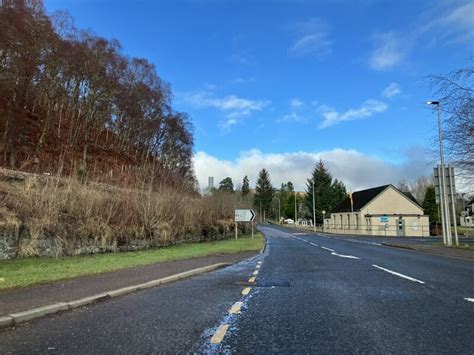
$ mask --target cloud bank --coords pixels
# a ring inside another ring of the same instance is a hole
[[[308,178],[316,162],[322,159],[332,173],[333,177],[343,181],[349,189],[353,191],[390,183],[396,184],[401,180],[410,181],[422,175],[430,175],[432,171],[432,163],[421,148],[415,147],[406,152],[406,157],[403,163],[397,164],[383,160],[377,157],[364,154],[356,150],[349,150],[338,148],[332,150],[317,152],[264,153],[257,149],[241,152],[238,158],[234,160],[223,160],[201,151],[196,153],[194,157],[194,165],[195,173],[201,188],[207,187],[208,176],[213,176],[216,185],[224,178],[228,176],[232,178],[235,184],[241,183],[244,176],[248,175],[252,187],[257,179],[258,172],[263,168],[268,169],[274,187],[279,187],[282,182],[292,181],[298,191],[304,191],[307,177]]]

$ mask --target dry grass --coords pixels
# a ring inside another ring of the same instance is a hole
[[[91,183],[86,185],[73,178],[62,179],[39,177],[28,175],[23,182],[9,183],[1,181],[0,191],[7,191],[0,207],[0,228],[5,231],[8,227],[10,233],[14,230],[19,240],[18,257],[39,256],[39,241],[46,237],[54,241],[53,245],[55,256],[73,255],[78,248],[85,246],[102,246],[114,250],[141,241],[150,246],[165,246],[188,241],[221,239],[232,234],[234,209],[249,207],[250,202],[242,199],[236,194],[228,194],[218,193],[208,197],[202,197],[164,187],[159,189],[143,188],[119,188]]]

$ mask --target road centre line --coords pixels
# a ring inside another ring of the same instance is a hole
[[[248,295],[251,289],[250,287],[247,287],[242,290],[242,295],[244,296]]]
[[[400,277],[411,281],[416,282],[423,284],[425,283],[425,282],[400,273],[387,269],[374,264],[372,264],[372,266],[379,269],[389,273]]]
[[[318,245],[312,242],[309,242],[310,244],[316,247],[318,247]]]
[[[250,277],[252,278],[249,278],[248,282],[250,283],[254,283],[255,281],[255,277]]]
[[[322,249],[332,252],[336,251],[335,250],[322,246],[321,247]]]
[[[261,265],[259,264],[255,266],[257,267],[255,268],[260,269]]]
[[[465,300],[469,302],[473,302],[474,304],[474,298],[464,298]]]
[[[257,270],[256,269],[253,273],[253,275],[258,275],[259,271]]]
[[[226,334],[227,330],[228,330],[229,326],[228,324],[221,324],[211,339],[211,343],[214,344],[219,344],[223,339]]]
[[[350,255],[346,255],[335,253],[337,252],[332,252],[331,255],[337,256],[339,257],[352,259],[356,259],[360,260],[360,258],[355,256]]]

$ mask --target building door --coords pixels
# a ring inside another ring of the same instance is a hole
[[[405,236],[405,222],[403,218],[402,217],[398,217],[400,218],[397,221],[397,236]]]

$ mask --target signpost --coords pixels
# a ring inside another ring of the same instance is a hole
[[[256,215],[254,211],[250,209],[236,209],[235,212],[235,238],[238,239],[238,222],[251,222],[252,232],[252,239],[254,236],[254,227],[253,222],[255,218]]]

